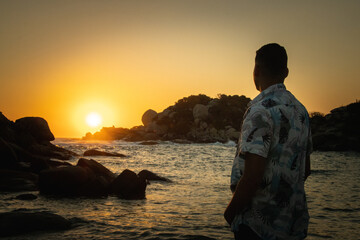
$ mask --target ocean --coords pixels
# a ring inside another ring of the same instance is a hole
[[[198,240],[207,239],[232,239],[233,237],[229,227],[223,218],[223,213],[232,195],[229,186],[231,169],[236,146],[235,142],[208,144],[179,144],[168,142],[161,142],[156,145],[145,146],[140,144],[120,141],[86,141],[71,139],[57,139],[52,143],[81,154],[88,149],[95,148],[101,150],[126,154],[127,158],[101,157],[90,157],[118,174],[126,168],[136,172],[147,169],[161,176],[169,178],[173,182],[152,182],[146,188],[146,200],[124,200],[112,197],[94,199],[88,198],[51,198],[39,195],[37,199],[32,201],[8,200],[21,193],[1,193],[0,198],[0,213],[22,208],[43,211],[53,212],[71,220],[74,226],[71,230],[56,232],[39,232],[7,238],[12,239],[46,240],[53,239],[190,239]],[[314,152],[311,157],[312,163],[312,173],[306,183],[306,188],[310,218],[308,239],[360,239],[360,153],[350,152]],[[74,159],[69,162],[76,164],[78,159]]]

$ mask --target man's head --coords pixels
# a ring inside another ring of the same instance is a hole
[[[254,76],[254,80],[256,87],[260,92],[264,90],[271,85],[279,83],[283,83],[285,78],[288,76],[287,59],[287,54],[285,48],[276,43],[271,43],[261,47],[256,53],[255,61]]]

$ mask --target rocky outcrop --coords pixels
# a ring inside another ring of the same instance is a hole
[[[61,216],[52,213],[46,212],[35,212],[28,210],[21,209],[23,210],[16,210],[16,211],[0,213],[0,237],[8,237],[21,234],[37,231],[55,231],[66,230],[71,228],[71,222]]]
[[[325,115],[318,113],[312,113],[310,121],[311,121],[311,128],[312,132],[313,146],[314,150],[325,151],[360,151],[360,102],[356,102],[346,106],[333,109],[329,114]]]
[[[118,153],[109,152],[105,152],[94,149],[90,149],[90,150],[85,151],[83,155],[86,156],[103,156],[120,157],[126,157],[126,155]]]
[[[39,163],[43,163],[52,158],[63,160],[67,160],[76,155],[76,154],[63,148],[51,144],[50,141],[54,140],[54,136],[51,132],[47,123],[43,118],[37,117],[27,117],[16,120],[15,123],[9,120],[0,112],[0,154],[2,161],[0,168],[6,168],[15,169],[19,167],[19,163],[28,163],[31,165],[39,165]]]
[[[130,170],[126,169],[113,181],[110,187],[110,193],[115,195],[123,199],[144,199],[145,197],[146,183],[146,179],[139,177],[137,174]]]
[[[218,98],[213,99],[205,95],[190,96],[179,100],[174,105],[167,108],[158,114],[153,110],[149,110],[145,112],[142,118],[144,126],[135,127],[131,129],[115,128],[104,128],[99,132],[92,134],[87,133],[84,139],[102,139],[106,140],[117,139],[121,139],[127,141],[149,141],[153,140],[176,141],[182,140],[186,141],[203,143],[237,141],[239,136],[242,119],[250,99],[243,96],[237,96],[219,95]]]
[[[71,165],[61,160],[68,160],[77,154],[54,145],[50,141],[54,140],[54,136],[50,130],[47,122],[43,118],[37,117],[27,117],[19,119],[14,122],[10,121],[0,111],[0,191],[31,191],[38,190],[38,175],[41,171],[56,168],[62,166]]]

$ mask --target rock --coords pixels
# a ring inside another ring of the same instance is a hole
[[[142,122],[144,126],[146,126],[151,123],[153,119],[157,116],[157,112],[151,109],[147,110],[143,115],[142,118]]]
[[[33,200],[37,199],[37,196],[33,194],[23,194],[16,196],[15,199],[22,200]]]
[[[2,113],[1,111],[0,113],[0,136],[6,141],[14,142],[15,140],[15,133],[13,129],[13,127],[14,123],[6,118]]]
[[[7,237],[15,235],[27,233],[35,231],[64,230],[70,229],[71,225],[70,221],[69,221],[61,216],[52,213],[46,212],[33,212],[21,210],[22,211],[14,211],[10,212],[0,213],[0,237]]]
[[[80,196],[99,197],[108,195],[109,187],[112,182],[115,178],[115,174],[99,163],[94,160],[81,158],[78,162],[76,166],[66,166],[42,171],[39,176],[39,183],[40,193],[42,194],[58,196]]]
[[[230,128],[226,130],[226,134],[227,138],[233,141],[237,141],[238,140],[240,136],[240,132],[236,131],[236,129],[235,129],[231,127],[232,128]]]
[[[148,124],[145,131],[154,133],[159,136],[163,135],[168,131],[168,127],[164,125],[160,125],[154,122],[153,122],[149,124]]]
[[[350,104],[346,106],[333,109],[330,113],[325,116],[322,114],[316,112],[311,114],[310,124],[312,133],[313,147],[314,150],[325,151],[360,151],[360,128],[358,127],[360,120],[360,102],[356,102]]]
[[[55,168],[65,166],[73,166],[68,162],[67,162],[59,160],[47,160],[47,165],[48,163],[49,168]]]
[[[39,176],[39,188],[41,194],[64,197],[73,196],[81,196],[98,197],[107,196],[108,192],[108,187],[115,176],[110,171],[100,164],[93,160],[81,159],[83,160],[79,161],[77,166],[69,166],[56,168],[42,171]]]
[[[50,130],[50,129],[46,120],[42,118],[38,117],[25,117],[15,121],[15,129],[25,132],[29,132],[38,142],[47,141],[52,141],[56,139]]]
[[[9,144],[4,140],[0,137],[0,168],[11,169],[15,169],[18,162],[18,158],[16,153],[13,149],[10,144]]]
[[[160,143],[153,141],[143,141],[145,142],[140,142],[140,145],[156,145]]]
[[[103,178],[107,181],[107,185],[109,185],[116,177],[116,175],[108,169],[101,164],[96,161],[91,159],[89,160],[84,158],[80,158],[78,161],[77,166],[87,169],[91,171],[98,177]]]
[[[169,109],[165,109],[165,110],[157,115],[158,116],[158,120],[161,120],[167,117],[169,117],[169,116],[171,112],[171,110]]]
[[[90,150],[85,151],[83,155],[86,156],[103,156],[120,157],[127,157],[124,154],[116,153],[105,152],[94,149],[90,149]]]
[[[193,115],[194,119],[206,120],[209,116],[208,108],[205,105],[201,104],[196,104],[193,109]]]
[[[110,193],[114,194],[120,198],[127,199],[144,199],[145,197],[146,185],[146,180],[139,177],[137,174],[130,170],[126,169],[113,181],[110,187]]]
[[[188,140],[184,139],[173,139],[172,142],[180,144],[191,144],[192,142]]]
[[[14,192],[21,191],[33,191],[38,190],[38,175],[33,173],[21,171],[9,170],[4,169],[0,169],[0,191]]]
[[[150,171],[147,170],[143,170],[139,172],[138,175],[141,179],[145,179],[149,181],[151,180],[160,181],[170,182],[172,181],[167,178],[159,176],[156,174]]]
[[[77,156],[77,154],[73,152],[60,147],[58,147],[54,145],[49,142],[43,142],[42,144],[38,144],[36,143],[28,147],[28,151],[36,155],[44,156],[46,157],[59,159],[64,160],[68,160],[72,158],[73,156]]]
[[[81,167],[77,166],[68,166],[66,167],[56,168],[43,171],[39,174],[39,183],[40,193],[42,194],[58,196],[80,196],[85,195],[84,191],[84,187],[89,183],[89,174],[87,170]]]

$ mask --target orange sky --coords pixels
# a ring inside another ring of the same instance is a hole
[[[255,51],[264,44],[277,41],[288,50],[290,75],[284,83],[310,111],[328,112],[333,108],[353,102],[360,98],[360,13],[360,0],[337,1],[333,0],[303,1],[196,1],[9,1],[0,1],[0,111],[11,120],[27,116],[40,116],[46,118],[55,137],[81,137],[100,128],[90,128],[84,120],[89,112],[98,112],[103,118],[102,126],[130,127],[141,124],[141,116],[149,107],[159,112],[183,97],[202,93],[215,98],[218,93],[244,95],[253,98],[258,94],[253,85],[252,74]]]

